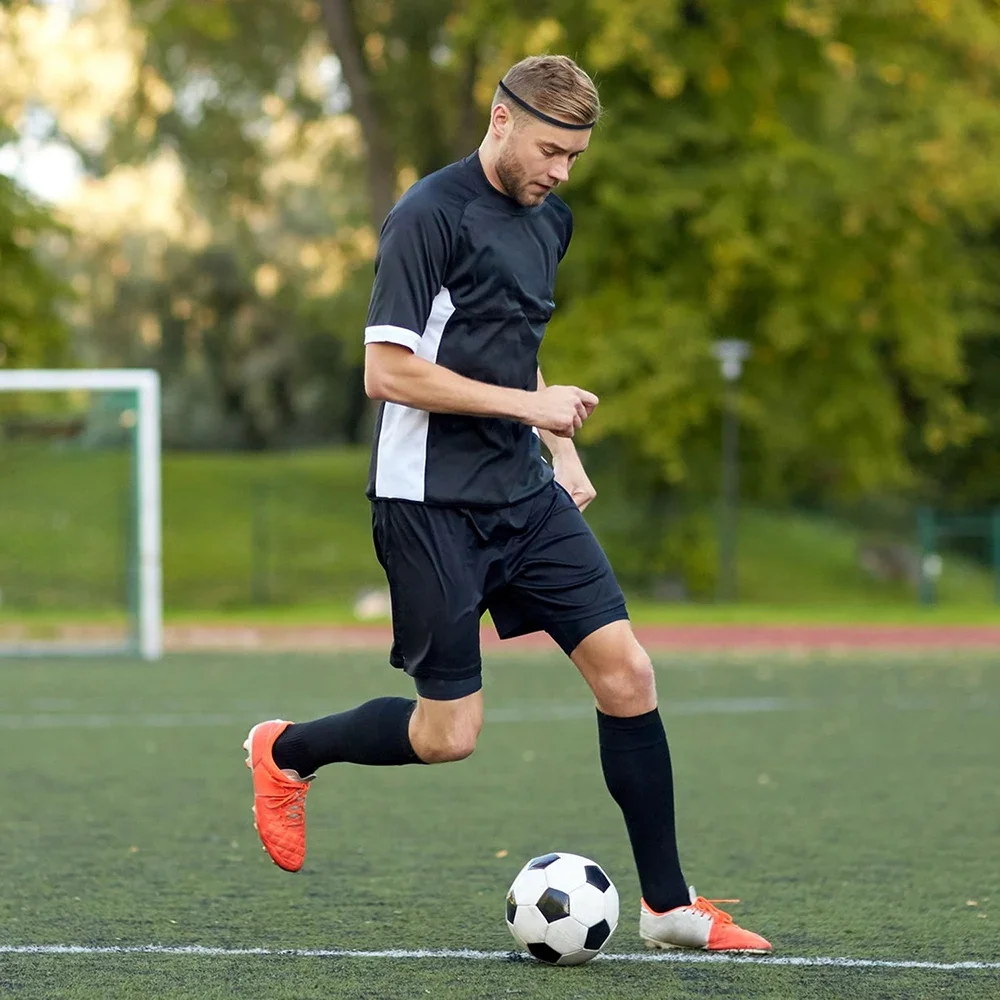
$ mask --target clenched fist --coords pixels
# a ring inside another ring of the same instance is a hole
[[[599,399],[592,393],[574,386],[552,385],[532,393],[532,403],[528,417],[525,422],[542,430],[547,430],[560,437],[571,438],[598,405]]]

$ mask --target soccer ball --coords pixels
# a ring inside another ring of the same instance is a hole
[[[617,890],[602,868],[592,860],[571,853],[553,852],[533,859],[524,866],[512,883],[506,899],[506,921],[513,937],[537,959],[545,963],[562,966],[582,964],[595,957],[609,940],[617,925],[619,914],[619,899]]]

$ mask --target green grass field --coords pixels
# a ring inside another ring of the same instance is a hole
[[[250,822],[250,783],[239,746],[251,724],[265,717],[314,717],[380,693],[408,693],[408,682],[373,654],[336,657],[190,656],[169,658],[158,666],[60,661],[0,663],[0,886],[0,994],[20,998],[275,998],[614,998],[994,998],[1000,995],[1000,968],[950,969],[599,960],[579,969],[554,969],[519,960],[248,955],[10,953],[10,946],[199,946],[226,949],[467,949],[505,952],[513,946],[503,921],[504,892],[524,859],[556,848],[590,855],[605,866],[622,892],[623,917],[609,951],[638,954],[636,881],[620,816],[604,789],[598,763],[592,709],[582,683],[561,657],[489,658],[486,673],[488,720],[479,748],[469,761],[435,768],[365,769],[345,765],[322,770],[310,799],[309,856],[301,874],[283,874],[261,852]],[[687,876],[708,897],[740,896],[736,919],[771,938],[781,959],[851,958],[890,962],[1000,962],[1000,755],[997,751],[1000,662],[984,654],[910,660],[866,657],[659,662],[658,683],[675,763],[681,848]]]
[[[353,602],[365,587],[384,586],[384,577],[372,551],[369,506],[363,494],[367,474],[368,448],[274,454],[166,454],[163,463],[163,557],[165,605],[169,616],[269,615],[284,620],[306,606],[313,621],[351,621]],[[0,455],[0,619],[65,620],[74,614],[108,614],[124,605],[128,463],[124,453],[71,450],[57,452],[2,445]],[[926,613],[907,584],[879,582],[866,574],[857,561],[863,533],[837,521],[788,512],[750,509],[742,512],[740,530],[740,595],[743,606],[762,609],[754,619],[822,620],[832,614],[865,620],[919,619]],[[940,586],[940,612],[954,620],[976,622],[998,614],[991,573],[969,560],[948,556]],[[612,539],[621,510],[616,484],[598,481],[599,499],[586,513],[599,538]],[[637,620],[695,620],[707,612],[703,607],[634,601]]]
[[[165,455],[163,467],[165,619],[168,625],[354,624],[354,601],[362,590],[386,585],[371,546],[368,505],[362,493],[367,457],[366,448],[289,454]],[[126,455],[114,452],[50,451],[3,445],[0,456],[0,645],[56,642],[77,626],[103,630],[82,642],[110,642],[126,633],[125,519],[128,470]],[[937,606],[921,607],[907,586],[874,581],[858,566],[857,551],[863,534],[839,522],[787,512],[746,510],[741,515],[740,600],[738,604],[665,603],[642,596],[624,582],[632,619],[639,624],[995,624],[999,615],[990,574],[976,564],[949,556]],[[613,535],[618,501],[610,489],[587,513],[599,537]]]

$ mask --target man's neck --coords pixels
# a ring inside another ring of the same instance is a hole
[[[488,139],[484,139],[478,150],[479,160],[484,173],[491,186],[504,195],[508,194],[501,182],[496,169],[496,156],[489,143]]]

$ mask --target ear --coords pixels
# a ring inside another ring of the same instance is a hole
[[[513,126],[513,118],[508,108],[503,103],[498,103],[493,107],[491,112],[490,129],[495,138],[501,139],[510,131]]]

